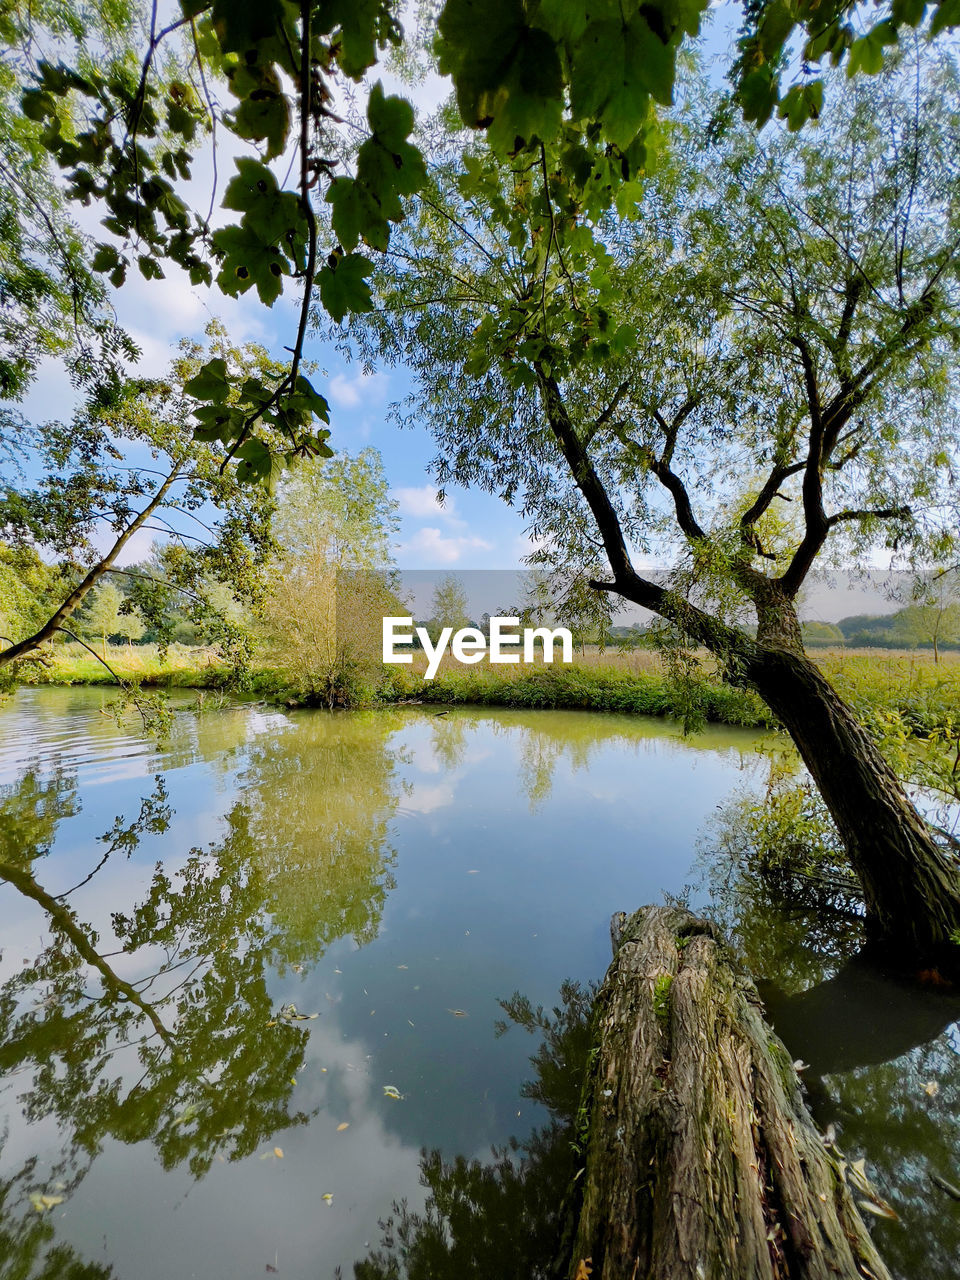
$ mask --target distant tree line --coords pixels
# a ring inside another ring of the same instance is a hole
[[[946,605],[916,604],[908,605],[891,614],[857,614],[842,618],[836,624],[817,621],[806,622],[803,627],[805,644],[812,647],[829,647],[843,644],[858,648],[909,649],[929,649],[938,652],[960,650],[960,604],[955,602]]]

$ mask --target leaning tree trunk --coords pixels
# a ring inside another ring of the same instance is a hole
[[[565,1247],[566,1275],[608,1280],[890,1280],[860,1215],[844,1176],[859,1177],[825,1143],[804,1106],[799,1079],[787,1051],[763,1019],[753,983],[737,973],[711,925],[678,908],[646,907],[626,922],[596,1005],[596,1027],[579,1122],[585,1168],[573,1184],[580,1203],[572,1207],[572,1246]],[[872,1194],[862,1181],[860,1197]]]
[[[907,957],[951,963],[960,959],[960,867],[957,860],[940,848],[866,729],[816,666],[803,655],[773,647],[764,647],[749,667],[749,678],[791,735],[832,816],[863,889],[870,937],[902,947]]]

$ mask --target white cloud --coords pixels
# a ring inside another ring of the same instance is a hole
[[[451,528],[464,528],[466,522],[457,515],[455,499],[447,496],[443,504],[439,502],[436,491],[430,484],[417,487],[401,487],[394,490],[401,514],[420,519],[425,518],[441,519]]]
[[[470,535],[446,535],[438,527],[426,526],[420,529],[407,541],[397,547],[399,554],[419,556],[433,564],[452,564],[458,561],[464,552],[470,550],[493,550],[493,544],[479,537]]]
[[[336,374],[329,382],[325,390],[331,401],[342,408],[353,408],[363,404],[368,406],[373,402],[383,401],[385,393],[386,376],[382,374],[368,374],[361,372],[351,378],[344,374]]]

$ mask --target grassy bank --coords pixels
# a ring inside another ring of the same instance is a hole
[[[461,665],[446,657],[434,681],[424,680],[425,657],[417,653],[411,666],[392,666],[366,689],[366,700],[397,702],[412,699],[451,705],[474,704],[525,709],[560,708],[661,716],[691,716],[712,722],[766,728],[773,723],[771,715],[753,692],[728,687],[714,678],[706,654],[701,678],[679,688],[667,678],[658,654],[645,650],[621,653],[588,649],[574,664]],[[842,694],[871,723],[896,714],[917,737],[955,728],[960,722],[960,654],[943,655],[939,664],[923,651],[816,649],[811,655]],[[214,650],[173,644],[162,659],[154,645],[107,645],[106,660],[121,678],[155,686],[210,688],[222,685],[228,672]],[[48,664],[28,664],[24,675],[33,682],[56,684],[110,684],[113,678],[101,662],[80,645],[56,645]],[[295,696],[278,673],[261,668],[252,673],[252,685],[264,695]]]
[[[660,670],[632,670],[617,666],[571,664],[550,666],[534,665],[511,668],[474,667],[442,670],[433,681],[425,681],[420,674],[392,676],[382,694],[385,700],[397,701],[411,698],[441,704],[470,704],[527,709],[579,709],[657,716],[685,715],[711,722],[750,727],[770,727],[775,721],[755,694],[706,679],[695,681],[678,690]]]
[[[216,649],[172,644],[162,658],[156,644],[95,646],[103,661],[79,644],[71,642],[45,650],[40,658],[22,663],[19,675],[22,683],[56,685],[110,685],[115,683],[111,670],[123,680],[156,687],[184,687],[207,688],[221,686],[226,675],[226,668]]]

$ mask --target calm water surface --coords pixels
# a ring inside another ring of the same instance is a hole
[[[350,1277],[427,1276],[520,1278],[571,1173],[566,1122],[576,1110],[586,985],[601,978],[609,960],[609,914],[691,889],[737,933],[791,1049],[808,1062],[811,1096],[822,1124],[834,1123],[849,1158],[865,1157],[903,1220],[876,1224],[887,1257],[905,1280],[960,1274],[960,1206],[930,1183],[929,1173],[960,1182],[960,1050],[953,997],[907,991],[843,961],[856,949],[855,930],[829,936],[740,893],[709,850],[719,810],[767,778],[769,738],[719,729],[686,740],[665,723],[588,713],[407,709],[375,713],[282,715],[257,707],[179,714],[164,750],[104,712],[110,696],[91,690],[25,690],[0,708],[0,1277],[136,1280],[188,1277]]]

